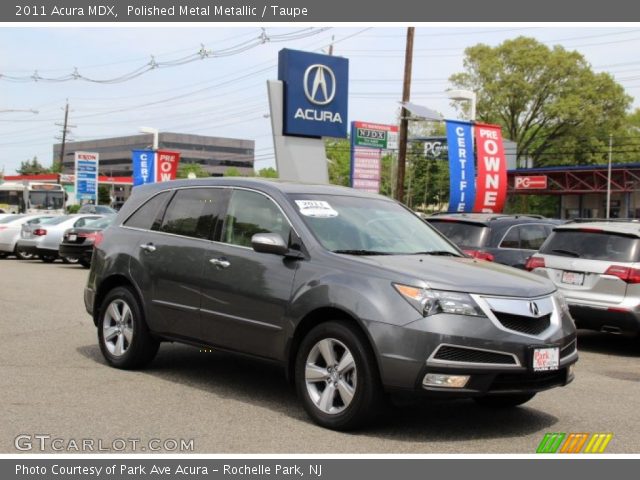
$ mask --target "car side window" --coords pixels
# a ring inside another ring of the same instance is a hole
[[[531,250],[539,250],[539,249],[546,239],[548,235],[544,225],[520,225],[521,231],[520,233],[521,237],[521,248]]]
[[[224,193],[220,189],[204,188],[188,188],[186,189],[178,190],[168,205],[159,230],[162,232],[196,238],[207,239],[213,238],[213,229],[216,224]]]
[[[87,223],[100,217],[84,217],[79,219],[74,223],[73,227],[81,227],[85,225]]]
[[[520,248],[520,227],[518,226],[511,227],[499,246],[501,248],[512,248],[516,249]]]
[[[172,192],[166,191],[153,197],[144,204],[132,215],[123,224],[128,227],[147,230],[156,229],[159,227],[160,215],[164,209],[164,207]]]
[[[251,248],[251,237],[258,233],[277,233],[281,235],[285,242],[288,242],[291,228],[287,220],[275,203],[269,198],[259,193],[245,190],[234,190],[230,202],[223,229],[222,242]]]

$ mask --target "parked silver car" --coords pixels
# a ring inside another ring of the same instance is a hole
[[[563,294],[568,304],[572,316],[578,327],[613,333],[640,333],[640,223],[632,221],[600,221],[587,223],[581,222],[570,223],[557,227],[537,253],[529,259],[526,269],[551,279]]]

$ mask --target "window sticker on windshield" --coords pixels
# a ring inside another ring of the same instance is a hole
[[[295,200],[295,201],[299,208],[301,214],[309,217],[320,218],[330,218],[338,216],[338,212],[333,209],[327,201],[309,200]]]

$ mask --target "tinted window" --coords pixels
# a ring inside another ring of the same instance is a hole
[[[518,226],[513,226],[515,227],[510,228],[507,234],[502,241],[499,247],[502,248],[512,248],[516,249],[520,248],[520,230]]]
[[[451,241],[459,246],[476,247],[482,247],[488,232],[488,227],[481,224],[477,224],[454,221],[436,220],[429,220],[430,224],[437,229]]]
[[[624,262],[638,262],[639,251],[639,238],[605,232],[591,232],[571,230],[559,230],[552,233],[548,240],[540,250],[540,253],[578,258]]]
[[[212,228],[217,217],[216,213],[220,206],[220,189],[185,189],[177,191],[168,206],[159,230],[168,233],[197,238],[208,239],[212,237]]]
[[[149,200],[132,215],[124,224],[125,226],[148,230],[152,229],[159,216],[161,209],[165,204],[169,197],[171,192],[162,192]]]
[[[222,241],[227,243],[249,247],[251,246],[251,237],[258,233],[279,233],[287,243],[290,232],[290,226],[287,220],[271,199],[259,193],[243,190],[234,190],[230,202],[225,224]]]
[[[520,249],[538,250],[542,245],[548,236],[548,228],[543,225],[537,225],[534,224],[530,225],[519,225],[521,244]]]

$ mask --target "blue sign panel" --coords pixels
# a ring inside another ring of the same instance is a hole
[[[279,51],[278,78],[284,83],[283,128],[283,135],[315,137],[347,137],[348,123],[348,60],[344,58],[287,49]]]
[[[470,212],[473,210],[475,195],[475,166],[472,131],[472,124],[464,121],[455,121],[447,120],[446,123],[450,178],[450,187],[449,212]]]
[[[151,150],[132,150],[133,176],[133,186],[142,185],[148,183],[154,183],[155,181],[154,169],[155,163],[155,152]]]
[[[96,153],[76,152],[75,155],[76,195],[76,199],[80,201],[87,200],[97,203],[98,189],[98,156]]]

